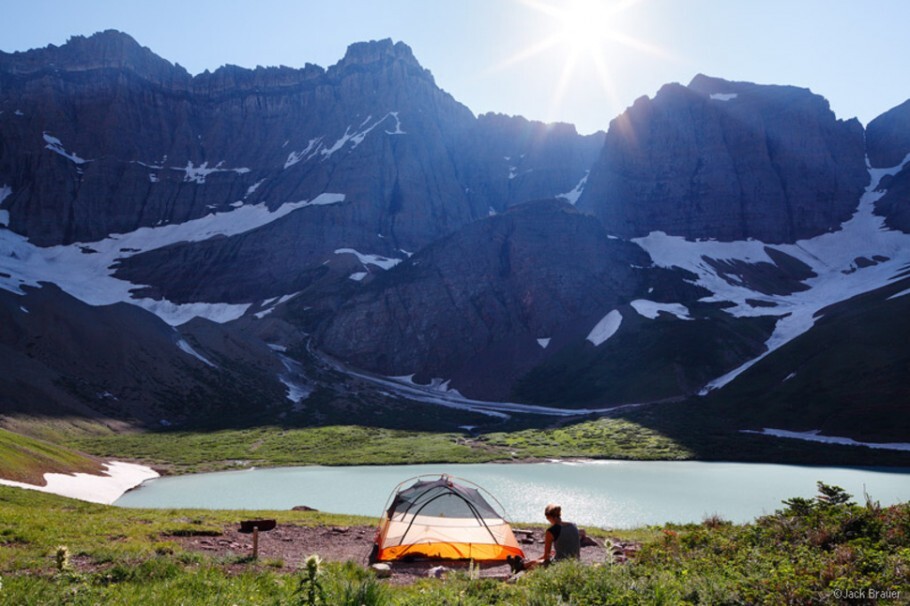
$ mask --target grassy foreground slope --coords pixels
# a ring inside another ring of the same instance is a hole
[[[281,524],[352,524],[366,520],[307,512],[231,512],[227,511],[131,510],[88,504],[29,491],[0,487],[0,604],[227,604],[250,605],[315,604],[374,606],[445,604],[468,606],[514,606],[642,604],[787,604],[908,603],[910,582],[910,503],[883,508],[873,503],[858,505],[839,489],[822,485],[817,499],[790,498],[781,510],[740,527],[712,518],[698,525],[660,527],[637,531],[644,543],[638,556],[629,562],[592,566],[569,562],[530,572],[513,584],[459,572],[442,579],[426,579],[404,587],[378,580],[358,563],[322,563],[308,584],[305,571],[290,569],[279,561],[224,560],[204,553],[186,551],[173,537],[196,533],[214,536],[241,517],[275,516]]]
[[[103,470],[102,465],[96,460],[65,447],[15,433],[0,428],[0,478],[37,485],[45,485],[44,474],[49,472],[64,473],[82,472],[100,474]]]

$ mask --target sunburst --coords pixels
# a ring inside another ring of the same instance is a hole
[[[657,46],[624,32],[623,16],[629,9],[647,0],[517,0],[523,5],[539,13],[552,21],[551,33],[539,42],[522,49],[498,65],[496,69],[504,69],[558,48],[564,49],[565,59],[551,98],[551,113],[555,113],[565,97],[572,81],[582,64],[584,69],[591,70],[607,97],[615,107],[621,103],[616,84],[610,68],[611,62],[619,60],[620,53],[610,53],[618,47],[667,58],[667,53]]]

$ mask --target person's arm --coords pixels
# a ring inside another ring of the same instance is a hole
[[[548,529],[545,533],[544,555],[542,559],[544,563],[550,560],[551,551],[553,542],[553,535]]]

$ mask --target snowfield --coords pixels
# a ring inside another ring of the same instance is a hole
[[[770,245],[755,240],[731,242],[707,241],[692,241],[658,232],[632,240],[650,254],[655,265],[667,268],[678,267],[695,273],[698,277],[695,283],[714,293],[703,300],[709,302],[730,302],[735,305],[724,311],[735,316],[778,316],[775,329],[766,343],[766,352],[707,384],[701,393],[722,387],[770,353],[812,328],[820,311],[830,305],[887,285],[899,277],[910,261],[910,234],[888,229],[882,217],[873,214],[875,203],[885,194],[876,190],[882,178],[898,173],[910,159],[909,154],[900,165],[889,169],[869,169],[871,180],[853,217],[838,230],[792,244]],[[777,249],[807,264],[817,276],[803,281],[810,289],[787,295],[766,295],[727,281],[702,258],[757,263],[774,263],[765,251],[765,247]],[[856,260],[860,257],[871,259],[877,256],[888,260],[866,267],[857,267]],[[747,303],[747,299],[761,301],[769,306],[756,307]]]
[[[22,286],[38,287],[41,282],[54,283],[71,295],[90,305],[105,305],[121,302],[134,304],[153,312],[174,327],[197,316],[223,323],[240,317],[249,308],[249,304],[194,303],[176,304],[166,300],[135,299],[130,291],[140,286],[114,277],[112,267],[118,260],[180,242],[198,242],[218,236],[232,236],[258,228],[306,206],[334,204],[344,201],[344,194],[324,193],[311,200],[287,203],[271,211],[263,204],[241,206],[230,211],[218,213],[184,223],[142,228],[126,234],[113,234],[101,241],[49,247],[39,247],[32,244],[24,237],[5,229],[0,229],[0,288],[23,295]]]
[[[746,433],[770,436],[782,438],[841,445],[858,446],[877,449],[904,451],[910,451],[910,443],[882,443],[860,442],[845,437],[827,436],[821,435],[820,430],[815,430],[804,432],[798,432],[767,428],[763,428],[762,431],[746,430],[741,430],[741,433]]]
[[[104,465],[107,469],[106,474],[102,476],[84,473],[65,474],[57,473],[44,473],[45,487],[0,479],[0,484],[39,491],[101,504],[112,504],[126,492],[149,479],[159,477],[158,473],[146,466],[122,462],[112,461]]]
[[[724,386],[767,355],[812,328],[822,308],[889,284],[905,275],[910,262],[910,235],[886,228],[883,218],[873,214],[875,204],[885,193],[876,190],[883,177],[898,173],[910,159],[910,154],[900,165],[887,169],[869,169],[871,182],[860,200],[855,214],[836,231],[794,243],[770,245],[756,240],[725,242],[710,240],[693,241],[659,232],[631,240],[649,254],[655,267],[686,269],[698,276],[694,283],[713,293],[702,301],[730,303],[725,312],[737,317],[772,316],[778,318],[764,353],[706,384],[701,394]],[[25,238],[3,227],[9,223],[9,211],[0,211],[0,288],[23,295],[22,286],[38,287],[41,282],[50,282],[91,306],[126,302],[145,308],[175,327],[197,316],[224,323],[245,315],[251,304],[198,303],[176,304],[166,300],[136,299],[130,291],[142,286],[113,277],[113,268],[118,260],[180,242],[197,242],[218,236],[231,236],[253,230],[306,207],[342,203],[346,195],[326,192],[311,200],[288,202],[271,211],[264,204],[248,205],[239,200],[228,210],[183,223],[141,228],[127,234],[113,234],[100,241],[42,248],[32,244]],[[809,289],[784,295],[765,295],[713,267],[706,259],[747,264],[774,263],[765,248],[774,248],[806,264],[816,275],[803,281]],[[369,115],[358,128],[349,126],[342,137],[327,147],[322,137],[311,139],[304,149],[289,155],[284,168],[312,158],[327,157],[348,145],[353,149],[379,125],[393,126],[386,135],[404,134],[397,112],[391,112],[376,121]],[[693,320],[686,305],[638,299],[630,304],[639,315],[654,320],[664,313],[681,320]],[[358,282],[368,277],[370,265],[387,271],[403,260],[339,247],[333,253],[355,255],[363,269],[350,274],[349,278]],[[623,317],[619,310],[611,310],[591,330],[586,339],[597,347],[619,331]],[[204,184],[205,176],[217,171],[247,171],[189,163],[183,170],[188,180]],[[65,150],[60,140],[45,132],[47,148],[75,162],[89,162]],[[450,395],[445,404],[492,412],[491,403],[479,403]],[[588,179],[586,174],[573,191],[561,196],[574,202]],[[0,202],[12,193],[9,185],[0,186]],[[424,386],[411,385],[406,388],[426,395]],[[258,314],[264,316],[278,303],[269,303]],[[549,346],[549,339],[537,339],[541,348]],[[910,288],[891,297],[910,295]],[[876,262],[857,263],[861,256]],[[404,387],[401,381],[392,381],[396,389]],[[505,414],[511,405],[496,410]],[[247,191],[252,194],[261,181]],[[194,354],[182,345],[184,352]]]
[[[676,303],[659,303],[649,300],[639,299],[631,302],[631,306],[635,309],[638,314],[652,320],[657,319],[661,313],[666,313],[672,315],[681,320],[690,320],[694,319],[689,315],[689,310],[684,305]]]

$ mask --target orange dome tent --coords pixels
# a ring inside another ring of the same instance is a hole
[[[505,561],[508,556],[524,556],[508,522],[482,495],[480,486],[443,475],[435,480],[412,478],[417,482],[406,488],[401,488],[409,479],[397,486],[380,521],[373,553],[374,561],[388,561],[422,559],[442,559],[447,560],[470,559],[480,562]],[[502,510],[501,505],[488,492],[483,490]]]

